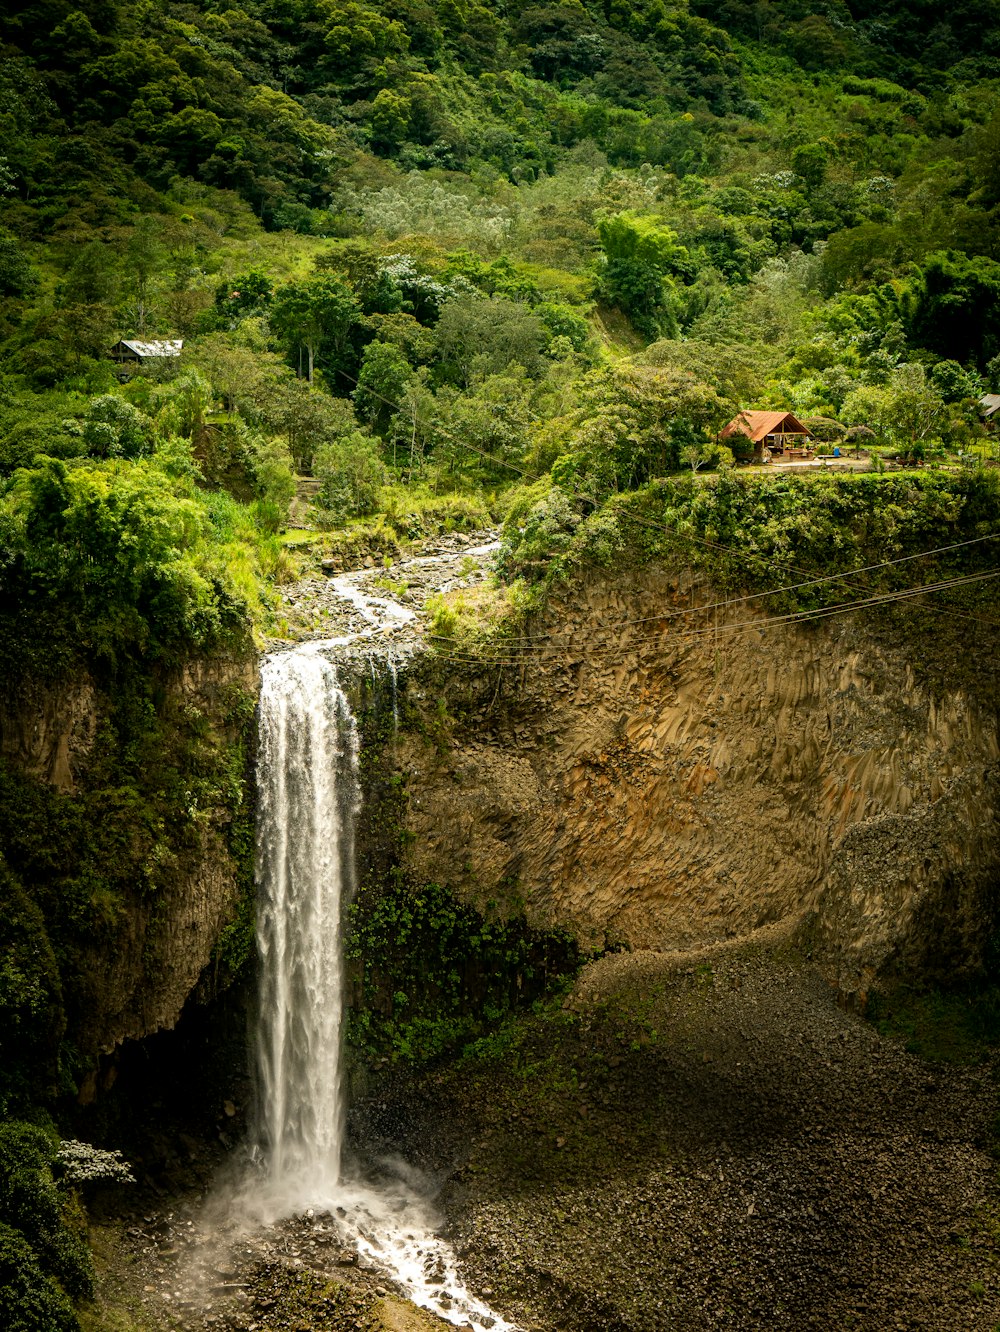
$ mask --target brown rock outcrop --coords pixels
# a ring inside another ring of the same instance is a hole
[[[516,682],[500,690],[513,702],[490,710],[488,691],[453,730],[450,748],[409,734],[399,746],[399,764],[409,772],[406,864],[416,880],[445,882],[467,899],[523,903],[533,924],[566,926],[587,942],[659,949],[689,947],[744,934],[773,920],[800,920],[844,994],[860,996],[891,963],[975,967],[984,927],[984,898],[1000,864],[997,815],[1000,775],[997,710],[959,683],[938,688],[913,672],[915,647],[880,635],[877,622],[852,615],[803,625],[763,623],[769,608],[744,602],[677,618],[676,611],[717,601],[710,586],[662,569],[646,569],[633,576],[598,578],[574,590],[571,601],[551,603]],[[450,694],[446,666],[411,682],[411,698],[423,693],[429,708]]]

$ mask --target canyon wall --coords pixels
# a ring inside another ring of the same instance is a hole
[[[84,1059],[175,1024],[183,1006],[218,955],[219,938],[236,917],[241,895],[247,893],[247,865],[238,865],[231,835],[235,818],[244,820],[244,841],[252,845],[249,773],[244,760],[256,682],[256,662],[248,655],[194,661],[143,683],[131,743],[144,745],[139,759],[124,753],[123,729],[115,730],[116,691],[81,671],[57,683],[28,682],[4,693],[0,706],[0,758],[13,779],[31,827],[10,828],[20,809],[4,810],[8,824],[7,853],[24,861],[14,867],[41,908],[59,961],[70,1040]],[[94,887],[88,897],[78,880],[88,824],[108,842],[96,870],[106,869],[111,888]],[[51,850],[43,845],[46,825],[56,829]],[[82,1097],[92,1094],[93,1069],[84,1080]],[[68,842],[57,841],[63,826],[73,829]],[[143,726],[154,727],[155,741],[141,735]],[[105,813],[117,831],[104,834]]]
[[[414,881],[443,883],[482,908],[523,909],[536,927],[566,926],[586,945],[673,950],[746,934],[776,920],[795,925],[846,998],[858,1000],[893,966],[949,979],[979,966],[992,915],[1000,856],[998,715],[992,681],[996,631],[931,618],[938,661],[926,672],[921,612],[896,611],[892,633],[882,619],[854,614],[806,624],[764,623],[768,602],[720,604],[710,585],[688,574],[648,568],[593,577],[548,604],[522,663],[479,677],[446,658],[414,669],[407,684],[411,721],[397,741],[397,763],[406,776],[405,866]]]

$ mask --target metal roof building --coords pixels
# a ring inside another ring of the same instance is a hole
[[[120,340],[111,350],[111,356],[117,363],[143,362],[148,360],[179,357],[183,346],[183,339],[165,340],[141,341],[131,340]]]

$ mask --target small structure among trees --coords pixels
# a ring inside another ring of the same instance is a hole
[[[179,357],[183,347],[183,339],[143,341],[135,340],[120,340],[111,350],[110,356],[119,366],[137,366],[149,362]]]
[[[988,429],[995,430],[1000,426],[1000,394],[990,394],[982,395],[979,400],[980,408],[984,422]]]
[[[808,443],[814,437],[809,429],[790,412],[754,410],[747,410],[742,412],[721,430],[721,438],[730,440],[735,453],[745,453],[750,451],[740,440],[740,435],[749,441],[755,458],[762,458],[766,449],[770,453],[780,453],[786,456],[809,456]]]

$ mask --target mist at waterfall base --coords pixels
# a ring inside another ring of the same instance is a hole
[[[382,1161],[376,1181],[345,1160],[341,1058],[344,975],[342,922],[354,885],[354,822],[360,806],[358,729],[334,667],[323,654],[323,643],[312,643],[264,659],[259,710],[257,883],[260,980],[256,1041],[259,1104],[251,1167],[239,1190],[238,1205],[250,1222],[265,1226],[291,1216],[320,1214],[359,1255],[359,1261],[385,1273],[416,1304],[459,1326],[513,1332],[511,1326],[464,1288],[451,1248],[435,1233],[438,1223],[426,1181],[403,1162]]]

